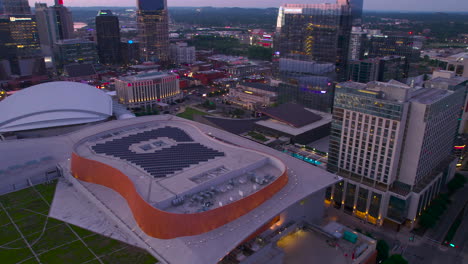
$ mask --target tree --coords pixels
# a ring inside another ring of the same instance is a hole
[[[376,249],[378,253],[377,254],[377,263],[379,263],[379,262],[387,259],[389,255],[389,246],[385,240],[380,240],[377,242]]]
[[[259,46],[253,46],[248,48],[248,55],[249,59],[257,59],[262,60],[271,61],[273,54],[273,49]]]
[[[401,256],[402,255],[396,254],[389,257],[389,258],[385,260],[382,264],[408,264],[408,261]]]
[[[454,178],[450,181],[448,182],[447,186],[449,190],[449,193],[452,194],[457,190],[463,187],[466,182],[466,178],[463,175],[459,174],[455,174]]]
[[[232,113],[234,116],[243,116],[245,113],[245,111],[241,109],[237,109],[237,108],[233,110]]]
[[[419,220],[419,223],[421,227],[426,228],[431,228],[435,226],[437,222],[438,218],[437,218],[430,214],[426,212],[424,212],[421,216]]]

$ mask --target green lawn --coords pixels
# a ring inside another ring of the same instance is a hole
[[[43,264],[60,264],[64,263],[71,264],[85,263],[89,264],[110,263],[132,264],[137,263],[157,263],[156,259],[145,251],[130,245],[54,219],[48,218],[49,206],[53,199],[56,183],[40,185],[13,193],[5,195],[0,197],[0,264],[12,264],[20,262],[23,264],[38,263],[33,251]],[[44,196],[44,200],[38,193]],[[26,240],[30,247],[26,245]]]
[[[263,135],[259,133],[253,131],[249,131],[251,132],[248,132],[248,136],[250,136],[250,137],[259,141],[264,142],[268,141],[268,138],[267,138]]]
[[[188,107],[184,112],[177,115],[179,117],[191,120],[194,120],[194,115],[200,115],[204,116],[205,115],[209,115],[206,113],[201,111]]]

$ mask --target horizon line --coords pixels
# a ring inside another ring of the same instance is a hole
[[[373,9],[363,9],[363,11],[380,12],[397,12],[420,13],[468,13],[468,10],[464,11],[458,11],[454,10],[448,11],[440,11],[434,10],[430,11],[426,10],[427,11],[409,10],[393,10]],[[254,9],[267,9],[274,8],[278,9],[279,7],[240,7],[233,6],[229,7],[209,6],[168,6],[168,8],[231,8]],[[129,8],[136,9],[136,6],[103,6],[97,5],[95,6],[67,6],[65,7],[76,8],[103,8],[101,7],[111,8],[115,7],[116,8]],[[34,6],[30,7],[34,9]]]

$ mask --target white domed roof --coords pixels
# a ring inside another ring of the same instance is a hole
[[[111,97],[107,95],[102,91],[92,86],[74,82],[51,82],[33,86],[19,91],[0,102],[0,132],[18,131],[61,126],[88,123],[107,119],[112,113],[112,102]]]

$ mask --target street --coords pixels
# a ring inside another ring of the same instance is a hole
[[[456,247],[441,246],[442,241],[459,213],[468,201],[468,184],[452,196],[452,202],[441,218],[437,226],[425,233],[424,237],[415,236],[414,241],[409,241],[413,234],[407,229],[403,227],[399,233],[381,226],[380,228],[365,222],[353,216],[344,213],[333,208],[327,208],[326,215],[327,220],[335,220],[353,229],[359,228],[364,233],[369,232],[377,240],[385,240],[389,245],[391,254],[401,254],[411,264],[468,264],[468,210],[464,211],[465,216],[464,220],[458,229],[452,242]],[[468,173],[462,172],[466,177]]]

